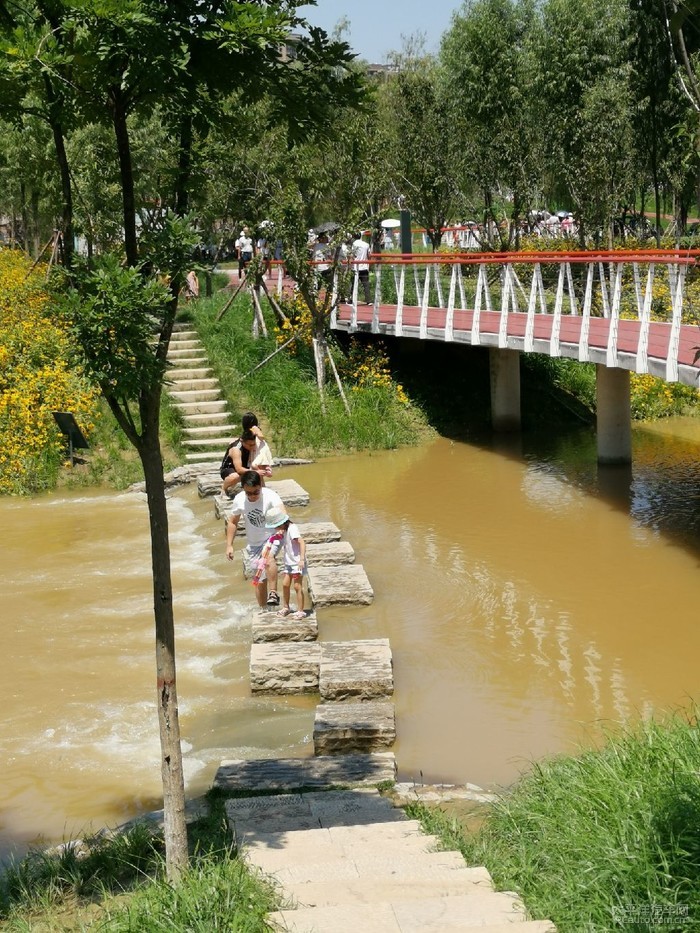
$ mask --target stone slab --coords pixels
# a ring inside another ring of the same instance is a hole
[[[444,880],[434,879],[426,882],[419,876],[403,881],[361,879],[343,884],[336,884],[325,882],[312,882],[305,884],[286,884],[284,894],[302,906],[330,906],[344,904],[374,903],[380,901],[386,902],[397,899],[407,900],[418,899],[430,896],[451,896],[471,893],[489,888],[491,883],[486,869],[478,868],[471,871],[483,873],[485,879],[480,878],[463,877],[462,872],[450,872]]]
[[[378,700],[330,702],[320,704],[316,709],[313,738],[315,753],[319,755],[345,754],[352,752],[368,752],[387,749],[394,743],[396,735],[394,703],[390,700]]]
[[[341,537],[340,529],[332,522],[306,522],[297,524],[301,535],[304,539],[307,545],[339,541]]]
[[[394,754],[390,752],[342,756],[322,756],[303,758],[269,759],[242,759],[222,761],[214,779],[214,786],[227,790],[256,789],[292,789],[302,787],[322,787],[335,784],[352,785],[375,784],[386,781],[394,781],[396,776],[396,763]]]
[[[395,881],[402,877],[412,877],[419,876],[427,880],[436,876],[444,878],[446,871],[461,872],[467,870],[463,857],[457,852],[439,852],[416,855],[409,853],[404,856],[374,856],[370,853],[357,855],[353,860],[342,859],[293,865],[276,873],[276,880],[283,885],[316,881],[346,881],[361,878],[390,878]]]
[[[290,617],[280,618],[276,612],[263,611],[255,615],[252,620],[252,639],[253,643],[278,642],[301,642],[316,641],[318,637],[318,621],[314,612],[309,612],[303,620],[297,620]]]
[[[312,543],[307,543],[306,554],[308,566],[333,566],[353,564],[355,560],[355,553],[350,543],[345,541],[334,541],[336,542]]]
[[[334,567],[310,567],[308,575],[309,590],[315,606],[344,605],[369,605],[373,600],[374,594],[362,564],[353,564]]]
[[[284,642],[286,643],[255,643],[251,645],[250,664],[250,675],[251,691],[256,694],[294,695],[317,692],[319,677],[320,647],[317,643]]]
[[[319,690],[322,698],[326,700],[343,700],[351,698],[363,700],[392,696],[394,689],[392,655],[389,640],[385,638],[339,642],[325,642],[321,644]]]
[[[307,506],[310,498],[308,492],[294,479],[267,479],[265,485],[279,494],[286,507]],[[199,497],[203,498],[220,496],[222,483],[220,474],[217,472],[204,474],[198,478],[197,485]],[[220,505],[225,506],[227,497],[221,497],[223,501]]]

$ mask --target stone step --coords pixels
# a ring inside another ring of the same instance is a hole
[[[339,642],[325,642],[321,644],[320,663],[319,689],[322,699],[336,701],[351,698],[364,700],[392,696],[394,691],[392,656],[389,639],[354,640]]]
[[[181,406],[177,406],[181,413],[184,424],[194,427],[201,426],[215,427],[220,426],[222,433],[227,428],[232,428],[232,435],[234,436],[237,429],[237,425],[230,423],[230,412],[226,411],[207,413],[188,414],[182,411]]]
[[[318,692],[320,647],[316,642],[286,643],[255,643],[251,644],[250,663],[250,685],[252,694],[294,695]],[[369,749],[357,749],[365,752]]]
[[[178,353],[182,351],[193,350],[203,350],[202,344],[198,338],[186,339],[181,339],[179,335],[176,340],[170,344],[168,356],[172,353]]]
[[[394,781],[396,776],[396,763],[394,754],[389,751],[367,755],[335,756],[322,756],[302,758],[270,759],[242,759],[221,761],[214,780],[214,786],[226,790],[256,789],[263,790],[287,790],[303,787],[323,787],[334,784],[357,785],[372,785],[387,781]],[[270,800],[264,797],[247,799]]]
[[[183,428],[183,433],[189,438],[195,439],[198,438],[207,438],[227,433],[229,434],[229,441],[231,440],[231,436],[235,429],[235,425],[224,423],[215,424],[199,425]],[[189,420],[185,419],[185,424],[190,424]]]
[[[212,450],[220,451],[223,458],[223,452],[231,439],[229,434],[228,435],[188,438],[181,441],[182,446],[189,449],[196,448],[200,448],[205,446]],[[219,476],[219,485],[221,485],[221,479]]]
[[[310,567],[308,574],[309,589],[313,603],[316,607],[334,605],[369,605],[373,600],[374,594],[363,566],[359,564],[353,564],[344,566],[330,567]]]
[[[305,829],[326,829],[373,823],[394,822],[410,823],[402,809],[395,807],[390,799],[381,795],[374,787],[362,787],[350,790],[322,792],[315,791],[291,794],[279,794],[235,799],[226,802],[227,815],[232,825],[242,820],[247,821],[260,820],[259,832],[294,832]],[[299,824],[308,818],[314,821],[311,827]],[[324,760],[317,758],[306,760],[309,764]]]
[[[185,461],[188,463],[194,463],[212,466],[216,465],[212,452],[208,451],[199,451],[201,452],[185,453]]]
[[[465,930],[483,930],[486,923],[501,923],[522,925],[526,918],[523,906],[515,894],[489,892],[487,893],[456,895],[448,897],[432,897],[402,901],[284,910],[268,915],[268,921],[291,933],[310,933],[317,930],[326,933],[357,933],[358,929],[366,933],[444,933]]]
[[[307,543],[306,551],[307,565],[312,566],[335,566],[355,563],[355,553],[350,543],[345,541],[334,541],[336,542],[312,543]]]
[[[219,400],[220,396],[220,392],[216,389],[198,390],[174,390],[170,389],[169,394],[174,400],[182,402],[213,401]]]
[[[318,623],[315,612],[309,612],[302,621],[288,617],[280,618],[276,612],[261,611],[254,616],[252,622],[252,639],[253,643],[316,641],[318,637]]]
[[[180,368],[187,369],[207,367],[209,362],[203,351],[182,350],[182,351],[175,350],[168,354],[167,359],[168,369],[168,373],[177,373]]]
[[[204,416],[223,413],[228,415],[228,405],[226,401],[219,399],[210,401],[188,402],[175,402],[175,407],[188,417],[197,416],[205,417]]]
[[[442,879],[447,869],[455,873],[468,871],[461,854],[457,852],[445,852],[382,856],[373,856],[370,852],[358,854],[354,859],[329,859],[289,866],[275,873],[275,880],[282,885],[303,883],[314,881],[333,881],[340,882],[353,881],[359,878],[386,878],[396,880],[417,875],[428,881],[436,875]],[[355,928],[363,930],[362,926]]]
[[[217,378],[187,378],[181,379],[176,370],[170,372],[166,381],[166,387],[168,391],[177,390],[177,391],[192,390],[198,391],[212,389],[218,389],[220,393],[220,385]]]
[[[388,699],[375,699],[362,701],[351,700],[321,703],[316,707],[313,737],[315,754],[320,755],[368,752],[389,749],[396,740],[395,712],[393,701]]]
[[[341,532],[333,522],[307,522],[305,523],[297,523],[299,530],[307,545],[325,543],[340,540]]]
[[[204,474],[198,478],[197,483],[198,493],[201,498],[215,496],[214,504],[215,516],[219,519],[227,517],[232,508],[232,498],[220,494],[222,479],[218,472],[210,474]],[[277,492],[286,507],[303,507],[308,506],[310,499],[308,492],[301,487],[295,480],[289,479],[280,480],[266,479],[265,486]]]
[[[170,374],[176,374],[178,379],[188,379],[211,378],[213,374],[212,369],[208,367],[192,368],[179,367],[168,370]],[[170,380],[166,376],[166,382]]]
[[[174,326],[171,338],[171,343],[183,340],[199,339],[197,331],[191,328],[184,327],[179,329]]]
[[[461,894],[468,894],[491,889],[490,877],[486,869],[476,868],[472,872],[483,872],[484,878],[479,877],[475,878],[451,871],[447,872],[444,880],[437,879],[426,881],[419,876],[402,881],[359,879],[341,884],[328,882],[311,882],[304,884],[290,884],[285,886],[284,893],[302,906],[317,907],[351,904],[362,904],[384,901],[420,899],[431,896],[439,896],[446,897]]]

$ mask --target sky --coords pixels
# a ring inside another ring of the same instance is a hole
[[[426,34],[426,52],[438,52],[441,34],[450,26],[452,14],[463,6],[462,0],[317,0],[317,6],[303,5],[298,12],[313,25],[317,25],[330,33],[339,20],[345,17],[350,21],[350,30],[342,36],[360,57],[372,63],[385,63],[388,51],[402,49],[402,35],[408,37],[420,31]]]

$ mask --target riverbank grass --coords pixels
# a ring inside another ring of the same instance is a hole
[[[250,408],[261,415],[269,427],[271,445],[276,456],[318,455],[357,450],[390,449],[409,444],[432,433],[423,414],[411,404],[389,371],[388,357],[381,350],[361,351],[351,342],[347,349],[331,339],[331,350],[342,377],[350,408],[348,416],[331,373],[325,390],[326,410],[324,415],[316,383],[313,356],[303,309],[285,306],[302,338],[256,369],[291,333],[277,328],[272,315],[266,315],[269,337],[252,337],[252,311],[249,298],[241,294],[219,322],[215,318],[229,296],[224,292],[191,304],[183,313],[194,322],[236,422],[240,425],[240,414]]]
[[[686,931],[700,928],[700,730],[696,708],[689,713],[680,713],[662,721],[645,723],[632,730],[609,735],[604,747],[540,762],[488,811],[482,827],[472,835],[464,833],[457,819],[415,804],[406,811],[463,853],[469,864],[485,864],[499,889],[519,891],[534,919],[552,919],[560,933],[623,929],[636,933],[662,926],[664,930]]]

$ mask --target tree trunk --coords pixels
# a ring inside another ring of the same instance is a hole
[[[322,411],[326,415],[325,392],[325,368],[326,346],[325,335],[317,333],[312,340],[313,351],[315,363],[317,381]]]
[[[124,236],[124,244],[127,264],[133,267],[137,265],[138,259],[138,251],[136,231],[136,213],[133,172],[127,123],[126,107],[121,95],[119,88],[113,88],[111,98],[112,117],[118,154],[122,197]]]
[[[164,830],[167,877],[170,882],[176,882],[188,864],[187,830],[184,807],[185,802],[176,682],[174,622],[167,513],[162,459],[158,434],[159,422],[159,388],[141,400],[141,407],[143,431],[138,448],[144,471],[150,525],[156,647],[157,693],[164,807]]]
[[[187,213],[189,206],[189,188],[191,169],[192,132],[192,116],[188,114],[183,117],[180,127],[180,133],[175,198],[175,211],[179,216],[183,216]]]
[[[58,115],[58,102],[49,77],[45,74],[44,81],[48,105],[49,121],[52,132],[61,182],[62,204],[62,223],[64,262],[67,268],[71,268],[73,264],[74,246],[74,237],[72,187],[71,178],[62,125]]]

